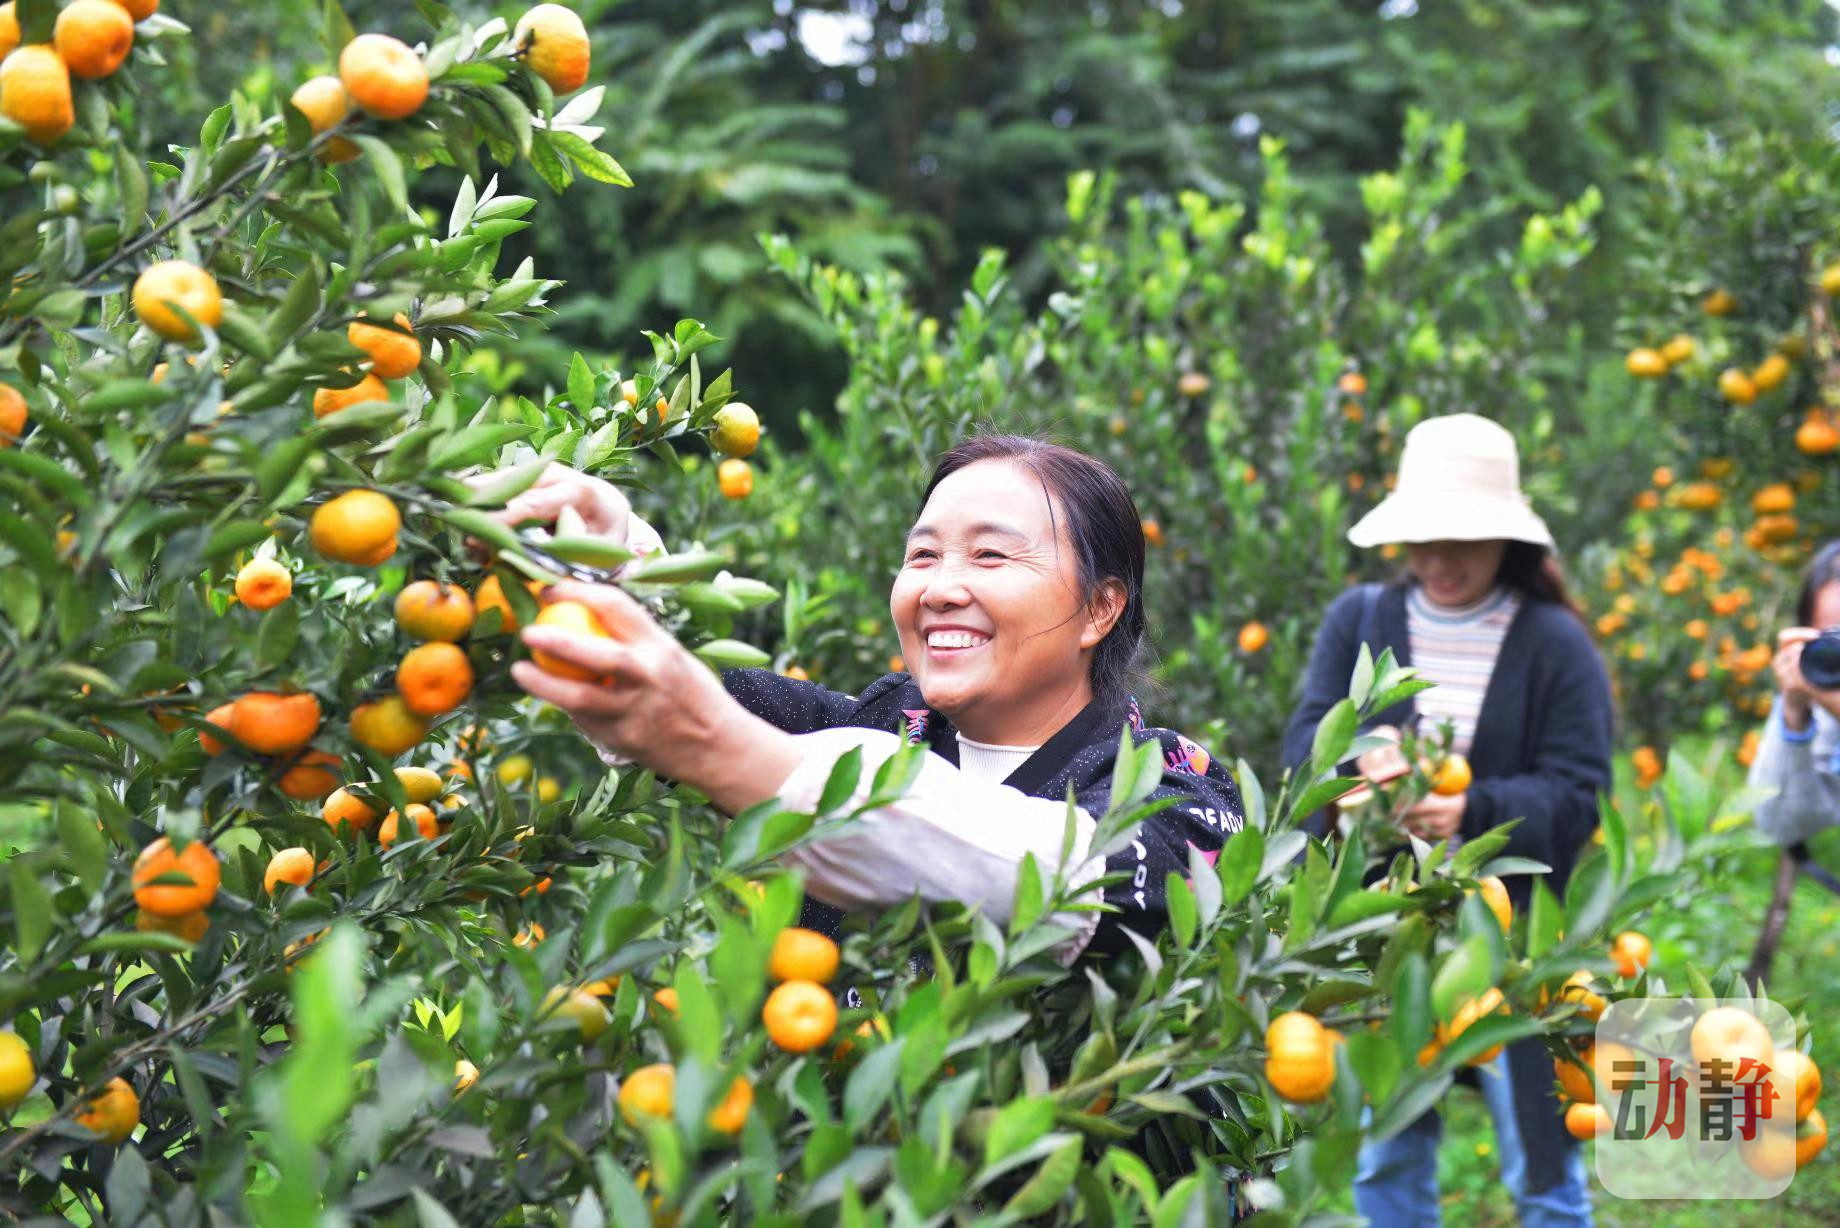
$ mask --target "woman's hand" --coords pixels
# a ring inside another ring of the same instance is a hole
[[[504,507],[491,516],[513,528],[531,520],[553,525],[567,508],[579,519],[582,532],[622,545],[626,545],[632,518],[630,503],[616,485],[553,462],[546,467],[533,485],[511,499]],[[495,479],[499,475],[487,474],[470,480],[477,484]]]
[[[615,587],[566,582],[545,589],[544,600],[577,600],[592,609],[609,635],[603,638],[536,624],[520,632],[525,644],[589,670],[601,681],[577,681],[551,675],[529,660],[514,663],[511,676],[525,691],[564,710],[589,739],[668,778],[695,787],[730,814],[775,796],[801,759],[792,737],[747,712],[724,689],[719,678],[664,631],[637,602]]]
[[[1794,627],[1779,631],[1777,639],[1778,649],[1771,663],[1782,698],[1783,720],[1788,728],[1798,733],[1806,730],[1811,723],[1813,706],[1818,704],[1840,718],[1840,691],[1820,691],[1811,686],[1801,672],[1800,663],[1804,645],[1819,637],[1820,631],[1807,627]]]
[[[1367,731],[1367,736],[1386,738],[1393,744],[1363,752],[1355,761],[1356,771],[1371,784],[1385,784],[1408,773],[1410,767],[1398,746],[1401,738],[1400,730],[1396,726],[1382,725]]]
[[[1458,832],[1466,807],[1466,794],[1444,795],[1430,794],[1403,812],[1400,817],[1400,824],[1408,831],[1422,839],[1431,842],[1449,838]]]

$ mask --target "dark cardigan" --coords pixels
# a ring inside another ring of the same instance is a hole
[[[1474,774],[1459,832],[1466,840],[1519,817],[1503,855],[1525,856],[1551,866],[1548,885],[1560,894],[1579,853],[1598,823],[1599,795],[1611,791],[1612,698],[1606,669],[1582,621],[1558,604],[1525,598],[1501,645],[1467,756]],[[1317,724],[1335,702],[1346,696],[1361,642],[1375,655],[1389,647],[1400,665],[1411,665],[1404,583],[1352,587],[1331,604],[1310,660],[1301,700],[1287,728],[1283,750],[1287,767],[1308,757]],[[1527,1188],[1535,1193],[1557,1183],[1573,1140],[1565,1130],[1554,1094],[1551,1058],[1535,1037],[1507,1048],[1517,1119],[1528,1156]],[[1405,727],[1416,713],[1409,699],[1377,715],[1369,724]],[[1525,911],[1532,893],[1529,876],[1517,875],[1504,879],[1518,909]]]

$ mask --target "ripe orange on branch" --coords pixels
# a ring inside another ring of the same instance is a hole
[[[591,49],[587,31],[579,16],[563,5],[544,2],[527,11],[515,26],[513,41],[533,72],[543,79],[556,94],[565,94],[578,89],[585,83],[590,69]]]
[[[417,580],[404,587],[394,602],[394,616],[399,626],[414,639],[425,641],[443,641],[456,643],[466,638],[476,618],[474,601],[460,585],[439,583],[432,580]],[[488,578],[487,583],[496,584],[496,576]]]
[[[101,79],[116,72],[128,56],[134,42],[134,23],[126,10],[112,0],[74,0],[58,14],[54,31],[54,44],[73,75],[87,79]]]
[[[1610,956],[1616,964],[1620,975],[1627,978],[1634,978],[1642,968],[1646,968],[1652,957],[1652,945],[1645,935],[1634,931],[1626,931],[1616,935],[1610,949]]]
[[[339,788],[328,797],[321,809],[322,818],[338,833],[343,828],[353,832],[368,830],[378,817],[377,810],[344,788]]]
[[[555,986],[547,993],[542,1006],[546,1012],[553,1010],[554,1017],[571,1019],[576,1023],[582,1040],[590,1044],[604,1032],[610,1020],[606,1007],[596,995],[584,987]]]
[[[17,17],[15,0],[8,0],[0,6],[0,60],[10,54],[22,42],[22,34]]]
[[[675,1110],[675,1070],[670,1064],[657,1063],[635,1069],[622,1081],[618,1101],[623,1119],[630,1125],[637,1126],[644,1119],[668,1119]]]
[[[350,726],[353,738],[361,744],[392,758],[405,752],[421,741],[428,732],[429,722],[411,711],[401,695],[391,695],[379,700],[359,705],[350,715]]]
[[[420,645],[405,655],[396,672],[396,686],[409,710],[419,716],[430,717],[442,715],[457,708],[470,693],[474,684],[474,672],[466,653],[454,644],[438,641]]]
[[[781,1049],[797,1053],[809,1052],[825,1043],[834,1032],[837,1020],[836,1002],[828,990],[810,980],[792,980],[779,985],[768,997],[763,1007],[762,1018],[770,1040]]]
[[[200,338],[196,324],[214,328],[222,321],[224,302],[215,276],[191,262],[176,259],[157,262],[143,271],[134,283],[131,298],[137,317],[152,331],[170,341],[194,345]]]
[[[422,344],[414,335],[407,314],[397,313],[394,318],[397,329],[384,327],[361,319],[353,321],[347,328],[347,337],[351,344],[366,353],[371,361],[371,374],[387,380],[402,379],[413,373],[419,366],[422,358]]]
[[[585,636],[611,638],[610,634],[592,610],[580,601],[563,600],[544,606],[533,625],[551,627]],[[592,671],[548,652],[532,649],[532,659],[544,671],[556,676],[581,681],[596,681],[599,676]]]
[[[388,559],[396,550],[401,517],[394,503],[386,495],[370,490],[352,490],[337,496],[316,509],[310,521],[310,538],[315,549],[327,558],[356,565],[374,566]]]
[[[719,489],[724,497],[733,500],[737,500],[747,497],[753,489],[753,471],[746,461],[736,458],[730,458],[720,463],[717,474]]]
[[[1238,646],[1241,652],[1249,655],[1259,653],[1268,643],[1270,638],[1268,630],[1262,622],[1255,620],[1243,625],[1238,634]]]
[[[1720,394],[1729,402],[1739,405],[1747,405],[1753,402],[1758,394],[1758,386],[1750,375],[1738,368],[1728,368],[1720,373],[1717,383]]]
[[[1573,1137],[1581,1141],[1588,1140],[1610,1130],[1613,1123],[1606,1109],[1595,1103],[1574,1103],[1566,1109],[1564,1120],[1566,1128]]]
[[[23,1101],[38,1079],[30,1048],[15,1032],[0,1030],[0,1111],[10,1111]]]
[[[840,957],[838,947],[829,937],[815,931],[800,927],[786,927],[775,936],[769,962],[769,975],[776,981],[804,980],[822,984],[835,977]]]
[[[427,97],[430,82],[425,65],[415,51],[399,39],[379,33],[367,33],[352,39],[341,52],[339,60],[340,79],[352,100],[373,118],[399,121],[417,112]]]
[[[414,826],[420,838],[426,840],[435,838],[439,833],[438,819],[434,811],[426,805],[411,804],[406,807],[406,817]],[[389,848],[404,834],[398,811],[392,809],[385,816],[378,829],[377,841],[380,847]]]
[[[1451,753],[1444,758],[1433,775],[1432,793],[1441,796],[1457,796],[1467,791],[1472,783],[1472,771],[1466,758],[1462,754]]]
[[[285,565],[272,558],[252,559],[240,569],[235,579],[235,591],[238,599],[244,606],[257,611],[265,611],[286,601],[291,594],[293,583],[291,574]]]
[[[278,788],[285,796],[299,800],[315,800],[326,796],[339,787],[338,768],[340,761],[337,756],[321,751],[311,751],[304,755],[284,772],[278,783]]]
[[[1508,1013],[1508,1006],[1499,988],[1491,987],[1481,995],[1465,1002],[1456,1012],[1448,1024],[1439,1024],[1438,1039],[1445,1047],[1454,1042],[1471,1026],[1487,1016]],[[1470,1058],[1467,1064],[1474,1066],[1485,1064],[1500,1055],[1503,1045],[1497,1044]]]
[[[1660,350],[1646,347],[1640,347],[1630,351],[1626,357],[1625,364],[1627,372],[1631,375],[1640,378],[1659,378],[1668,374],[1669,362]]]
[[[382,380],[374,373],[366,373],[354,384],[341,388],[323,387],[315,390],[312,402],[315,419],[323,418],[356,405],[389,400],[389,392]]]
[[[1335,1076],[1334,1039],[1316,1017],[1305,1012],[1291,1010],[1271,1020],[1265,1034],[1266,1057],[1265,1072],[1268,1080],[1281,1097],[1296,1103],[1312,1103],[1322,1100],[1332,1087]]]
[[[705,1120],[709,1128],[719,1133],[730,1135],[738,1133],[743,1127],[751,1109],[754,1097],[752,1085],[744,1077],[736,1076],[723,1100],[707,1114]]]
[[[415,766],[400,766],[393,769],[395,776],[402,787],[409,803],[430,803],[442,793],[443,785],[440,776],[430,768]]]
[[[318,699],[309,692],[251,692],[237,700],[233,709],[231,731],[249,749],[261,754],[281,754],[296,751],[307,745],[321,724],[322,714]]]
[[[315,871],[315,861],[311,853],[303,847],[292,847],[279,850],[271,857],[264,874],[264,888],[269,895],[274,895],[279,884],[284,883],[304,887],[309,883]]]
[[[340,78],[332,75],[322,75],[308,80],[296,88],[288,101],[307,119],[312,134],[318,136],[346,119],[353,108],[352,100]],[[318,156],[324,163],[333,164],[349,161],[359,156],[360,150],[354,143],[343,137],[332,137],[320,148]]]
[[[1750,1012],[1736,1006],[1719,1006],[1707,1010],[1695,1023],[1690,1034],[1691,1051],[1703,1074],[1710,1078],[1709,1063],[1723,1061],[1724,1083],[1733,1082],[1746,1059],[1753,1063],[1752,1071],[1773,1061],[1776,1050],[1767,1027]],[[1746,1076],[1747,1080],[1756,1077],[1754,1073]]]
[[[714,418],[712,440],[717,450],[727,457],[746,458],[757,450],[761,432],[759,420],[755,411],[744,403],[734,402],[723,407]]]
[[[0,448],[9,447],[22,436],[28,419],[28,407],[23,394],[10,385],[0,383]]]
[[[160,0],[114,0],[119,4],[138,22],[153,16],[160,6]]]
[[[234,719],[235,703],[231,702],[216,707],[205,715],[205,721],[234,735]],[[207,755],[214,756],[221,754],[226,747],[225,743],[201,728],[199,734],[200,745]]]
[[[1512,904],[1505,884],[1500,877],[1491,875],[1478,879],[1478,889],[1484,902],[1495,916],[1503,933],[1507,934],[1511,929],[1513,917]]]
[[[1781,1094],[1794,1105],[1796,1121],[1802,1120],[1815,1110],[1822,1088],[1822,1078],[1818,1065],[1807,1055],[1795,1049],[1777,1050],[1771,1062],[1771,1074],[1766,1082],[1771,1089]]]
[[[20,47],[0,61],[0,114],[21,126],[32,141],[45,146],[53,144],[67,133],[75,121],[73,96],[68,67],[51,45],[34,44]]]
[[[161,837],[145,847],[135,861],[132,876],[136,903],[146,912],[161,917],[179,917],[202,911],[213,903],[221,882],[221,869],[217,858],[202,841],[193,841],[181,852],[176,852],[168,838]],[[167,874],[181,876],[188,881],[167,883],[156,882]]]
[[[129,1138],[140,1121],[140,1100],[126,1080],[115,1076],[75,1116],[75,1122],[96,1134],[107,1143],[118,1144]]]

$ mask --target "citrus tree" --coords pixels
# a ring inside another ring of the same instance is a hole
[[[1454,1071],[1513,1038],[1583,1031],[1597,996],[1641,987],[1641,968],[1604,957],[1606,933],[1678,886],[1678,836],[1657,828],[1663,873],[1638,870],[1630,831],[1615,812],[1563,902],[1536,890],[1528,917],[1509,910],[1500,877],[1533,871],[1486,836],[1449,858],[1351,810],[1331,841],[1296,826],[1345,791],[1360,718],[1420,685],[1388,660],[1364,661],[1316,739],[1312,763],[1266,790],[1243,760],[1244,828],[1169,882],[1169,925],[1111,960],[1064,963],[1066,886],[1025,872],[1008,922],[918,902],[850,923],[841,946],[796,927],[803,889],[777,854],[846,822],[860,763],[846,756],[812,815],[762,805],[730,821],[689,790],[603,765],[557,715],[518,700],[506,680],[518,626],[537,619],[597,630],[584,608],[534,599],[555,578],[618,579],[716,668],[768,659],[730,636],[774,590],[732,572],[710,482],[679,450],[724,453],[717,490],[751,500],[758,425],[696,361],[711,335],[692,319],[649,337],[653,361],[626,373],[578,357],[550,396],[481,395],[476,346],[537,328],[558,283],[499,258],[535,202],[498,193],[486,167],[528,158],[552,184],[625,179],[598,140],[590,57],[582,25],[556,4],[476,27],[425,1],[415,30],[355,33],[327,6],[330,71],[269,112],[236,97],[203,120],[191,147],[149,149],[137,86],[186,28],[150,3],[106,14],[114,0],[17,0],[18,43],[0,64],[7,295],[0,308],[0,837],[7,843],[0,909],[0,1202],[9,1214],[91,1222],[626,1222],[1224,1219],[1229,1188],[1273,1223],[1303,1223],[1346,1180],[1360,1133],[1397,1130],[1445,1093]],[[699,471],[674,523],[677,552],[643,561],[569,523],[523,532],[488,515],[558,460],[626,483]],[[1124,735],[1100,848],[1130,840],[1164,767],[1159,748]],[[869,783],[871,803],[898,794],[916,763],[910,751]],[[806,587],[786,617],[813,614]]]
[[[972,426],[1047,432],[1108,461],[1126,478],[1139,502],[1151,551],[1145,590],[1167,695],[1156,707],[1164,719],[1225,742],[1255,763],[1271,759],[1326,604],[1353,576],[1379,574],[1390,563],[1356,556],[1343,531],[1385,493],[1404,432],[1426,415],[1486,408],[1518,432],[1542,506],[1574,511],[1561,471],[1542,465],[1559,433],[1590,417],[1553,375],[1550,353],[1568,344],[1568,325],[1549,308],[1594,242],[1595,192],[1558,214],[1531,216],[1506,267],[1466,268],[1463,238],[1494,220],[1491,208],[1467,195],[1463,129],[1413,115],[1399,168],[1368,178],[1363,191],[1371,228],[1359,279],[1350,279],[1329,248],[1320,219],[1303,204],[1282,145],[1267,141],[1258,199],[1120,198],[1108,175],[1078,174],[1067,185],[1067,232],[1048,246],[1055,278],[1039,312],[1014,294],[1003,253],[987,253],[952,319],[926,316],[897,275],[861,276],[810,260],[785,239],[766,239],[769,256],[834,326],[853,366],[836,418],[810,413],[801,421],[808,447],[762,478],[773,516],[740,507],[734,517],[768,524],[757,566],[826,600],[783,643],[784,659],[830,678],[883,669],[895,645],[881,612],[902,528],[915,510],[930,458]],[[843,515],[859,530],[840,537],[820,529]]]
[[[1642,740],[1644,775],[1658,774],[1668,739],[1685,730],[1737,731],[1769,711],[1775,630],[1795,623],[1794,597],[1803,567],[1840,512],[1835,462],[1840,446],[1833,409],[1840,399],[1834,296],[1840,293],[1840,238],[1826,204],[1840,177],[1833,150],[1824,141],[1743,131],[1647,170],[1638,203],[1644,244],[1620,326],[1629,412],[1651,422],[1652,473],[1627,507],[1623,530],[1593,558],[1594,612]],[[1747,730],[1739,749],[1747,764],[1757,736]]]

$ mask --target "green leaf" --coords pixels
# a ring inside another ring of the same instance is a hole
[[[595,407],[596,395],[596,378],[582,355],[577,351],[572,355],[567,378],[567,396],[578,414],[586,414]]]
[[[830,815],[839,810],[855,793],[862,777],[862,751],[860,746],[851,748],[835,760],[821,793],[816,812],[820,815]]]
[[[164,382],[157,384],[147,380],[115,380],[84,396],[81,403],[86,414],[94,416],[130,409],[140,409],[168,402],[178,397],[180,389]]]
[[[11,860],[11,893],[9,901],[14,919],[15,949],[17,957],[22,963],[31,961],[38,953],[51,932],[54,909],[49,895],[33,869],[31,859],[23,856],[14,856]]]
[[[1179,947],[1188,948],[1193,944],[1197,921],[1197,912],[1194,897],[1182,875],[1171,870],[1166,877],[1166,905],[1171,931]]]
[[[1263,832],[1255,827],[1248,826],[1229,837],[1218,861],[1223,903],[1229,907],[1236,907],[1250,894],[1257,881],[1264,860],[1265,842]]]
[[[750,645],[731,639],[717,639],[697,646],[694,651],[697,657],[716,669],[745,668],[758,668],[769,664],[772,658],[765,652]]]
[[[636,557],[630,549],[604,538],[574,535],[554,536],[542,545],[543,551],[565,561],[607,568],[616,568]]]
[[[388,198],[399,214],[409,212],[406,180],[402,164],[394,149],[386,142],[375,136],[354,134],[349,137],[366,154],[365,163],[376,175]]]
[[[275,531],[262,522],[254,520],[234,520],[220,526],[213,530],[205,546],[205,557],[212,559],[252,546],[273,536]]]
[[[986,1137],[984,1152],[984,1166],[988,1168],[1028,1146],[1047,1133],[1054,1126],[1055,1102],[1047,1097],[1029,1097],[1013,1101],[998,1111]]]
[[[1319,773],[1329,770],[1340,762],[1354,736],[1358,719],[1356,708],[1350,700],[1342,699],[1332,706],[1317,726],[1311,752],[1311,767]]]
[[[468,508],[446,508],[439,513],[441,518],[456,529],[506,551],[522,554],[523,544],[514,532],[507,526],[483,512]]]
[[[548,134],[555,147],[570,159],[589,178],[595,181],[621,187],[631,187],[634,183],[619,162],[575,133],[556,129]]]
[[[1044,1161],[1033,1176],[1009,1199],[1002,1210],[1005,1215],[1025,1219],[1046,1214],[1060,1202],[1078,1173],[1084,1144],[1079,1138],[1072,1138],[1060,1146]]]
[[[292,436],[282,440],[269,450],[256,467],[254,475],[259,493],[265,501],[272,501],[286,489],[317,445],[316,435],[309,433]]]
[[[93,814],[88,813],[67,799],[60,799],[56,806],[59,840],[65,863],[87,890],[94,892],[102,885],[107,873],[108,849]]]
[[[89,507],[91,500],[89,489],[81,478],[44,455],[22,451],[10,446],[0,450],[0,469],[10,470],[53,491],[81,507]]]
[[[299,639],[300,615],[300,602],[287,600],[262,614],[257,634],[254,651],[257,662],[270,667],[279,666],[289,659]]]
[[[712,578],[730,564],[726,555],[709,552],[695,552],[678,555],[655,556],[638,562],[624,577],[628,583],[671,584]]]
[[[1446,955],[1432,983],[1431,1002],[1437,1018],[1448,1022],[1462,1005],[1484,992],[1493,982],[1493,973],[1490,947],[1485,937],[1474,934]]]
[[[1526,936],[1527,954],[1530,958],[1537,958],[1556,946],[1560,940],[1566,919],[1557,899],[1543,879],[1536,879],[1533,883]]]
[[[845,1125],[858,1132],[878,1117],[892,1094],[900,1072],[904,1041],[898,1039],[874,1049],[851,1072],[843,1093],[843,1112]]]

